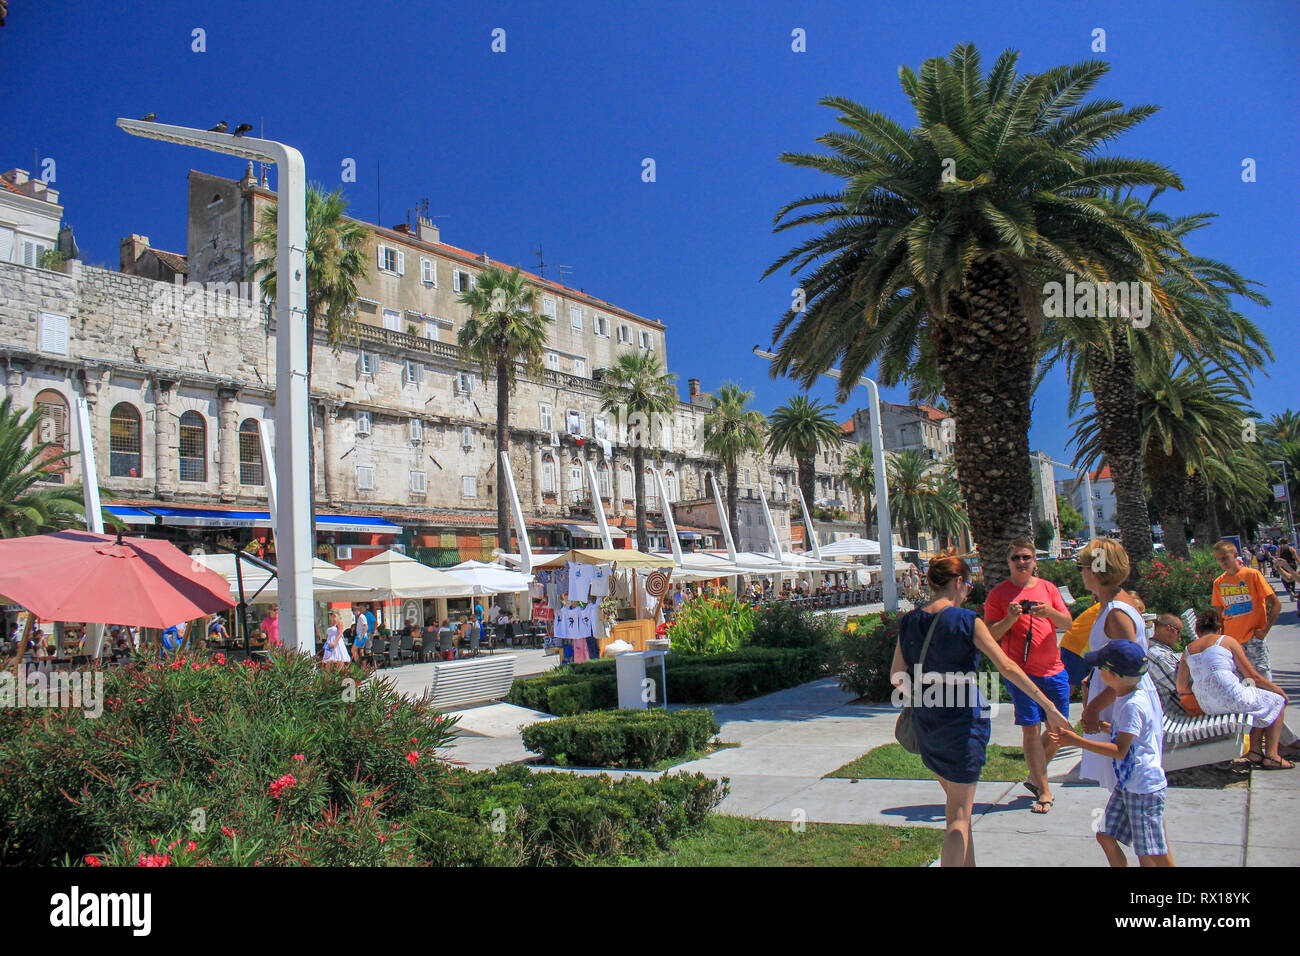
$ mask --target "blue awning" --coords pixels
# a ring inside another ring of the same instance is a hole
[[[165,526],[186,527],[271,528],[269,512],[222,509],[196,509],[158,506],[146,509],[126,506],[110,505],[104,509],[128,524],[141,525],[153,525],[157,516]],[[317,527],[321,530],[340,532],[400,534],[403,529],[379,517],[317,514]]]

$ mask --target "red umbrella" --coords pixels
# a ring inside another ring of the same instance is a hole
[[[227,579],[201,565],[172,544],[158,539],[129,538],[79,531],[60,532],[0,541],[0,596],[31,611],[41,620],[113,624],[165,628],[234,606]]]

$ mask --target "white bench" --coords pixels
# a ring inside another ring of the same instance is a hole
[[[508,655],[437,663],[434,667],[434,674],[426,694],[436,709],[444,711],[488,701],[500,700],[508,694],[514,680],[516,656]]]
[[[1191,717],[1166,715],[1164,719],[1164,752],[1163,767],[1167,772],[1240,758],[1243,752],[1243,739],[1250,729],[1249,716],[1242,714]]]

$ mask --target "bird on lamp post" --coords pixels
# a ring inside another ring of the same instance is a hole
[[[228,128],[227,121],[223,120],[215,126],[209,129],[208,131],[213,132],[225,133]]]
[[[234,131],[233,135],[238,137],[250,132],[253,128],[249,123],[241,123]]]

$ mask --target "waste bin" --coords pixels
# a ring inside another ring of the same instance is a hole
[[[661,650],[628,652],[617,655],[616,662],[618,705],[620,709],[647,709],[664,706],[666,702],[666,652]]]

